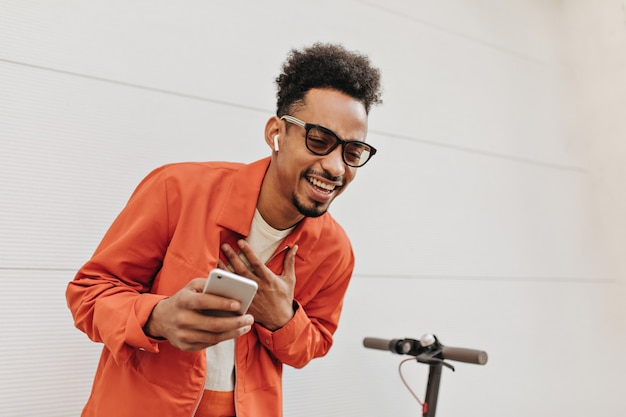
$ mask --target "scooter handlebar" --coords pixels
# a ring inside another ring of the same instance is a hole
[[[416,356],[429,350],[428,346],[425,347],[421,345],[420,341],[411,339],[386,339],[367,337],[363,339],[363,347],[374,349],[390,351],[397,354],[404,354]],[[441,359],[483,365],[487,363],[488,359],[486,351],[464,348],[443,346],[439,344],[435,349],[439,348]]]

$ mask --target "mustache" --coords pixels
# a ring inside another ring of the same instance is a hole
[[[338,186],[343,186],[344,184],[344,180],[343,176],[335,176],[331,175],[328,171],[317,171],[312,169],[308,169],[304,174],[304,176],[317,176],[322,177],[328,180],[329,181],[338,183]]]

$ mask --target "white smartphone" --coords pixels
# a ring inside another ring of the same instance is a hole
[[[246,313],[255,295],[259,285],[254,281],[231,272],[217,268],[215,268],[210,273],[204,288],[203,292],[238,300],[241,304],[241,309],[237,312],[231,312],[211,310],[206,310],[204,314],[213,315],[234,315],[239,314],[241,315]]]

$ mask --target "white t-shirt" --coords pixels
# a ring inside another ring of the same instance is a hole
[[[215,391],[230,391],[234,390],[235,377],[234,361],[235,339],[229,339],[206,349],[207,365],[207,374],[205,382],[205,389]],[[259,257],[263,263],[266,263],[283,240],[292,231],[295,226],[289,229],[283,230],[277,230],[270,226],[263,218],[260,213],[256,210],[252,221],[250,233],[246,240],[247,242]],[[239,253],[240,258],[248,265],[248,261],[242,253]]]

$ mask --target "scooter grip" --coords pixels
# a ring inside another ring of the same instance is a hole
[[[443,359],[482,365],[486,364],[488,360],[488,354],[484,351],[477,350],[465,348],[449,347],[444,346],[441,351],[441,355]]]

